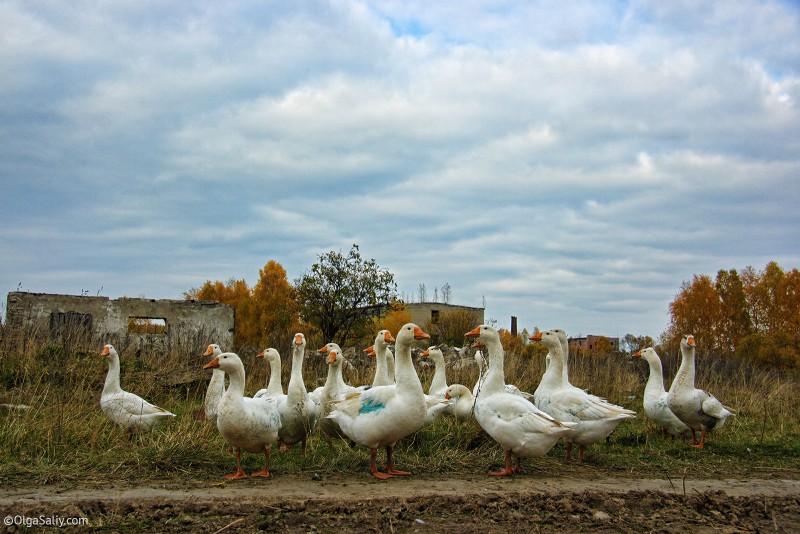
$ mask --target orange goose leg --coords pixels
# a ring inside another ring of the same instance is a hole
[[[511,475],[515,472],[512,468],[511,451],[509,450],[505,450],[504,453],[506,465],[505,469],[500,471],[492,472],[487,473],[492,476],[507,476]]]
[[[226,475],[222,478],[229,480],[234,480],[238,479],[247,478],[247,474],[243,470],[241,467],[241,452],[239,448],[236,448],[235,450],[237,462],[237,473]]]
[[[393,447],[387,445],[386,449],[387,459],[387,473],[391,475],[396,475],[401,476],[410,475],[410,472],[396,470],[394,466],[393,455]]]
[[[384,480],[392,477],[392,475],[378,471],[376,462],[377,452],[377,448],[370,448],[370,473],[375,477],[379,479]]]
[[[251,473],[251,477],[265,477],[265,478],[269,476],[269,468],[271,449],[269,445],[264,448],[265,460],[265,466],[263,470],[257,472]]]

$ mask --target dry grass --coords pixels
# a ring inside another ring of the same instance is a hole
[[[233,470],[234,463],[214,426],[192,417],[201,408],[208,376],[200,350],[193,346],[186,354],[174,349],[165,356],[121,352],[122,386],[177,414],[175,420],[151,433],[129,440],[125,433],[105,419],[98,404],[107,368],[98,346],[90,349],[29,342],[0,358],[0,403],[31,406],[27,409],[0,409],[0,483],[79,481],[107,478],[135,481],[184,476],[213,480]],[[681,443],[663,440],[641,410],[641,398],[648,371],[643,362],[622,356],[574,357],[569,362],[572,383],[640,413],[636,420],[622,424],[608,442],[590,447],[585,465],[566,464],[562,459],[563,447],[559,444],[547,457],[526,462],[529,472],[555,474],[587,474],[661,476],[689,471],[708,476],[731,476],[761,469],[800,472],[800,391],[797,374],[746,366],[738,362],[699,359],[697,382],[739,413],[721,431],[713,435],[707,448],[700,452]],[[483,471],[501,462],[501,450],[474,425],[444,419],[399,443],[397,453],[398,465],[416,472],[450,473]],[[286,472],[330,473],[366,471],[368,454],[362,449],[335,442],[332,447],[314,434],[304,459],[297,450],[273,456],[272,469],[276,476]],[[533,392],[544,370],[544,357],[512,352],[506,360],[507,381]],[[249,372],[247,390],[250,395],[264,385],[267,375],[265,362],[255,359],[255,351],[241,355]],[[310,342],[304,379],[309,390],[325,381],[324,359],[310,352],[317,346]],[[345,372],[346,380],[352,384],[371,383],[373,362],[359,356]],[[473,385],[478,375],[475,364],[448,368],[448,382]],[[263,458],[245,454],[246,470],[258,468]],[[425,388],[431,381],[433,369],[418,367]],[[284,388],[288,379],[289,358],[284,357]],[[669,377],[674,362],[663,356]]]

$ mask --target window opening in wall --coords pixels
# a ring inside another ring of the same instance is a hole
[[[67,312],[51,312],[50,317],[50,333],[53,338],[59,337],[84,338],[90,336],[92,330],[93,318],[91,314],[86,314],[71,311]]]
[[[128,318],[128,332],[138,334],[165,334],[167,325],[165,318],[155,317],[150,317],[132,316]]]
[[[434,324],[438,323],[439,319],[439,310],[431,310],[431,322]]]

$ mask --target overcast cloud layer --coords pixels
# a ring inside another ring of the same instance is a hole
[[[208,280],[244,279],[252,285],[268,259],[280,261],[292,282],[328,250],[348,251],[352,243],[395,275],[399,291],[409,297],[422,282],[429,292],[449,282],[455,304],[480,306],[504,328],[515,314],[522,329],[564,327],[569,334],[658,335],[668,326],[668,305],[686,279],[722,269],[762,268],[772,259],[788,270],[800,266],[800,9],[791,1],[449,2],[373,1],[288,2],[36,1],[0,1],[0,258],[0,295],[13,290],[172,299]]]

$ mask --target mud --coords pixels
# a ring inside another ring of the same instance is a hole
[[[274,476],[266,480],[249,479],[233,482],[170,479],[141,485],[119,481],[74,487],[64,485],[0,488],[0,517],[43,519],[32,531],[21,525],[0,525],[0,532],[54,531],[63,532],[230,532],[457,532],[461,533],[544,532],[681,532],[694,531],[727,533],[750,532],[800,532],[800,481],[784,477],[719,480],[603,478],[540,478],[522,475],[511,478],[495,478],[482,475],[414,476],[377,481],[364,474],[330,479],[311,474]],[[88,525],[56,527],[42,524],[60,519],[86,518]]]

